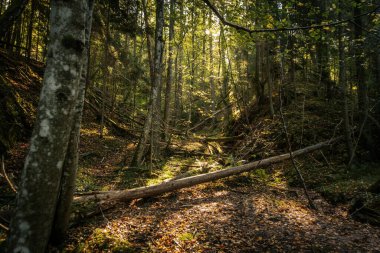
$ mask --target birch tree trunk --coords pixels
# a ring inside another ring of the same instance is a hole
[[[86,55],[85,50],[85,24],[88,7],[86,0],[61,1],[53,0],[51,4],[49,47],[45,72],[38,110],[37,119],[32,135],[29,152],[26,159],[22,175],[21,187],[19,191],[16,210],[10,225],[10,233],[7,252],[45,252],[50,238],[60,190],[61,180],[71,133],[73,128],[77,102],[84,59]]]

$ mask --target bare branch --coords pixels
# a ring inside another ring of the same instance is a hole
[[[350,22],[353,22],[354,19],[359,17],[368,15],[378,11],[380,9],[380,5],[379,5],[373,10],[351,18],[337,21],[324,24],[319,24],[307,26],[289,27],[278,28],[270,29],[250,29],[229,21],[224,18],[223,16],[215,6],[208,0],[203,0],[203,1],[214,13],[219,19],[222,23],[224,25],[226,25],[236,29],[236,30],[248,32],[249,34],[256,33],[273,32],[290,31],[301,30],[318,29],[322,29],[322,28],[335,26]]]
[[[4,177],[8,183],[13,192],[17,193],[17,189],[16,188],[10,179],[7,175],[5,168],[4,159],[4,155],[2,155],[1,160],[1,170],[3,171],[1,171]]]

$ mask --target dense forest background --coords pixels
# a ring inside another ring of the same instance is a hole
[[[380,250],[375,243],[380,231],[375,226],[380,224],[380,122],[380,0],[340,0],[281,1],[213,0],[156,0],[73,1],[69,2],[38,0],[0,0],[0,154],[2,159],[0,209],[0,222],[4,232],[0,237],[5,246],[7,234],[10,249],[23,245],[22,217],[30,208],[34,222],[29,231],[42,237],[26,236],[26,247],[37,250],[56,247],[61,250],[134,252],[149,251],[176,252],[207,251],[213,248],[228,252],[276,249],[280,251],[305,250],[335,251],[346,250]],[[274,233],[277,227],[246,218],[270,202],[262,211],[272,217],[283,207],[303,221],[289,228],[283,218],[275,217],[274,221],[293,231],[294,237],[284,232]],[[228,200],[235,204],[236,210],[223,206],[207,214],[210,219],[218,219],[223,212],[243,212],[220,225],[206,229],[200,209],[190,211],[193,207],[213,203],[230,203],[219,195],[228,191]],[[167,216],[167,223],[162,230],[148,230],[139,223],[139,208],[148,224],[157,224],[152,216]],[[181,219],[169,216],[177,206],[189,206]],[[115,230],[123,221],[132,223],[121,232],[126,237],[120,238]],[[189,201],[207,193],[215,199],[197,203]],[[318,229],[307,223],[310,215],[325,225]],[[58,93],[50,93],[53,75],[60,86]],[[49,182],[55,190],[39,191]],[[36,218],[39,209],[46,209],[45,217]],[[326,225],[326,237],[315,238],[323,229]],[[305,234],[303,230],[311,231],[302,242],[297,236]],[[63,112],[46,111],[52,104]],[[201,183],[206,185],[172,192],[176,190]],[[119,213],[124,207],[130,211],[127,217]],[[50,137],[50,128],[54,141],[44,142],[43,137]],[[357,242],[359,234],[366,236],[361,243]],[[32,245],[36,238],[42,241],[41,245]],[[60,173],[52,172],[52,165],[58,167]],[[80,94],[71,99],[68,91]],[[338,244],[336,235],[345,236]],[[264,199],[255,199],[251,196],[268,196]],[[78,225],[80,219],[86,219],[85,224]],[[34,150],[40,150],[40,156],[34,155]],[[300,213],[303,207],[309,216]],[[47,126],[45,116],[52,120]],[[124,189],[148,187],[130,191]],[[335,221],[328,226],[330,217]],[[213,183],[209,182],[233,175]],[[14,199],[19,191],[19,201]]]

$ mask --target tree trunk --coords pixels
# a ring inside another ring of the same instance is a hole
[[[29,60],[31,56],[32,45],[33,33],[33,25],[35,21],[34,19],[35,15],[36,5],[36,0],[32,0],[31,5],[30,17],[28,25],[27,35],[26,50],[27,50],[26,55]]]
[[[355,59],[356,75],[356,79],[358,86],[358,104],[359,112],[363,115],[368,112],[368,89],[367,84],[365,79],[364,56],[362,55],[363,51],[362,44],[363,46],[362,38],[363,34],[362,29],[363,26],[362,17],[355,18],[354,32],[356,42],[355,49]],[[359,16],[361,13],[359,6],[362,2],[360,0],[356,0],[356,6],[354,9],[354,16]],[[361,117],[364,118],[364,116]]]
[[[82,65],[86,56],[84,48],[85,42],[85,25],[87,9],[87,0],[63,1],[51,1],[51,10],[50,21],[51,27],[49,39],[49,52],[40,99],[37,119],[31,139],[30,149],[25,162],[16,210],[10,226],[10,235],[8,241],[8,252],[45,252],[51,233],[57,206],[61,183],[61,179],[70,136],[74,122],[75,108],[78,97]]]
[[[109,30],[110,20],[110,3],[107,4],[107,9],[105,29],[106,29],[105,33],[104,54],[103,76],[102,93],[101,117],[101,119],[99,133],[99,137],[103,139],[104,133],[104,126],[105,108],[107,87],[109,75],[108,70],[108,55],[110,36]]]
[[[171,112],[170,105],[172,93],[173,71],[172,72],[173,64],[173,53],[174,33],[175,11],[175,0],[170,0],[170,10],[169,33],[169,40],[168,59],[167,74],[167,78],[165,96],[164,119],[164,133],[165,141],[169,141],[169,131]]]
[[[226,56],[227,50],[227,46],[226,39],[224,33],[224,28],[222,24],[220,27],[220,59],[221,63],[222,79],[222,88],[221,93],[223,104],[224,109],[225,107],[224,116],[224,126],[227,126],[229,122],[232,115],[232,112],[230,104],[229,93],[229,78],[227,66],[226,62],[227,54]]]
[[[183,29],[184,24],[180,23],[180,30],[179,34],[181,38],[177,46],[177,50],[175,66],[176,79],[175,96],[175,100],[174,102],[175,106],[174,111],[175,109],[175,115],[176,121],[181,117],[183,109],[182,94],[183,71],[182,63],[183,55],[183,40],[185,35],[184,32],[184,27]],[[183,3],[184,2],[180,1],[178,2],[179,8],[179,20],[183,20],[184,16],[183,11]]]
[[[268,92],[270,112],[272,118],[273,118],[275,114],[274,110],[273,99],[273,85],[272,66],[272,59],[269,48],[269,46],[268,44],[267,51],[267,64],[266,64],[268,84]]]
[[[151,158],[157,158],[160,148],[158,143],[158,139],[152,139],[158,137],[160,132],[160,122],[158,116],[161,112],[161,108],[160,108],[158,103],[160,94],[159,95],[161,84],[162,58],[164,44],[163,39],[164,11],[164,0],[156,0],[156,36],[154,63],[154,81],[152,84],[152,92],[150,104],[147,117],[145,122],[143,131],[132,162],[132,166],[141,165],[146,149],[147,142],[150,136],[151,150]]]
[[[319,37],[316,43],[316,55],[317,59],[318,69],[320,73],[320,81],[322,85],[325,85],[325,95],[328,100],[332,98],[332,81],[330,80],[329,57],[329,47],[327,38],[326,34],[323,30],[319,30]],[[318,24],[322,21],[322,17],[326,10],[326,0],[318,0],[312,5],[319,10],[316,12],[315,19]]]
[[[149,62],[149,66],[151,83],[152,85],[154,82],[154,60],[152,54],[151,38],[150,33],[151,33],[149,23],[148,13],[147,6],[147,0],[142,0],[142,4],[144,16],[145,30],[147,42],[147,50]]]
[[[188,60],[190,68],[190,84],[188,90],[188,104],[189,102],[188,109],[188,121],[191,125],[192,118],[193,96],[193,91],[195,84],[196,64],[195,65],[196,57],[196,49],[197,51],[196,44],[196,28],[195,7],[195,2],[193,2],[193,4],[190,11],[191,11],[191,57],[188,57]]]
[[[13,0],[11,4],[6,10],[0,17],[0,39],[3,39],[5,35],[11,28],[14,23],[20,16],[24,10],[27,5],[28,1],[29,0]]]
[[[209,78],[211,101],[211,113],[214,114],[216,110],[216,103],[217,105],[216,96],[216,91],[214,79],[214,68],[213,63],[214,65],[213,52],[213,43],[212,24],[212,13],[210,10],[209,19],[209,28],[210,32],[209,37],[209,61],[210,63]],[[212,120],[212,125],[215,125],[215,117],[213,117]]]
[[[180,189],[216,180],[245,172],[261,167],[280,162],[285,160],[290,159],[290,153],[279,155],[254,162],[239,166],[199,175],[184,178],[180,179],[167,181],[157,185],[143,187],[127,190],[100,192],[95,193],[90,195],[86,195],[75,198],[75,201],[80,202],[93,200],[98,201],[123,201],[154,196]],[[293,157],[299,156],[322,148],[330,145],[340,138],[323,142],[292,152]]]
[[[258,104],[259,105],[263,105],[265,101],[265,96],[264,91],[265,79],[264,81],[262,77],[263,75],[263,64],[263,53],[264,47],[263,42],[256,41],[256,45],[255,66],[254,86],[256,91],[256,97]]]
[[[70,134],[66,157],[63,166],[59,198],[56,211],[52,234],[52,241],[55,243],[60,243],[68,228],[71,211],[71,204],[73,199],[73,195],[75,191],[75,183],[78,166],[78,148],[80,136],[81,121],[84,103],[86,85],[88,78],[88,71],[89,57],[88,53],[90,49],[90,42],[92,22],[93,0],[88,0],[88,10],[86,14],[86,21],[84,55],[86,56],[83,60],[81,79],[79,87],[78,99],[77,100],[74,111],[74,119],[72,129]]]
[[[347,148],[349,160],[354,156],[353,149],[353,145],[351,133],[351,129],[349,116],[349,112],[348,99],[349,99],[347,89],[348,91],[346,76],[345,55],[343,37],[343,33],[341,25],[338,29],[338,35],[339,39],[338,43],[339,59],[339,86],[342,87],[344,96],[344,126],[346,146]],[[341,13],[339,14],[340,18],[338,19],[342,19],[342,15]],[[339,3],[342,5],[341,0]],[[342,11],[342,7],[340,7],[341,9]]]

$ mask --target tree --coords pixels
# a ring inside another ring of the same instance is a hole
[[[169,33],[169,41],[167,71],[167,78],[165,96],[164,119],[164,126],[165,132],[164,130],[165,141],[168,141],[169,137],[169,130],[171,113],[170,106],[171,99],[172,93],[173,71],[172,72],[173,64],[173,53],[174,33],[175,11],[175,0],[170,0],[170,10]]]
[[[84,89],[87,59],[87,47],[89,39],[93,0],[60,1],[54,0],[51,3],[49,46],[43,86],[40,97],[37,120],[32,135],[29,152],[24,165],[21,185],[18,196],[16,212],[11,222],[8,243],[8,252],[44,252],[52,235],[53,225],[60,225],[59,229],[55,227],[54,231],[64,232],[68,219],[69,207],[72,197],[77,161],[77,149],[81,116],[84,98]]]
[[[11,4],[6,10],[0,17],[0,38],[4,38],[5,35],[10,29],[19,16],[21,15],[25,8],[28,2],[28,0],[13,0]]]
[[[132,162],[133,165],[139,165],[142,163],[143,157],[145,153],[147,145],[147,142],[150,138],[150,149],[152,158],[157,158],[160,148],[158,143],[160,134],[160,101],[162,62],[163,49],[164,45],[163,37],[164,15],[164,0],[156,0],[156,30],[155,41],[154,64],[154,76],[152,85],[150,103],[147,117],[145,121],[144,128]]]

